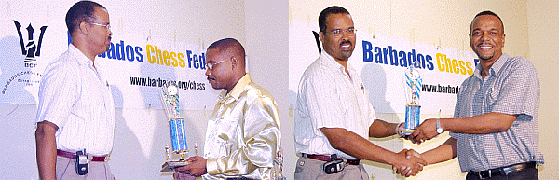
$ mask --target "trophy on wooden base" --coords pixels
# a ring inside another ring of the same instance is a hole
[[[186,160],[188,151],[185,132],[184,127],[184,118],[180,116],[179,107],[179,99],[178,88],[175,84],[171,83],[165,83],[162,87],[160,94],[160,98],[163,106],[165,110],[166,115],[168,119],[170,130],[170,138],[172,146],[171,150],[168,145],[165,148],[166,156],[166,160],[162,167],[161,172],[171,172],[176,167],[187,165],[188,163]],[[180,159],[174,160],[171,157],[171,153],[180,155]]]
[[[404,84],[406,97],[405,118],[404,127],[401,135],[407,136],[411,135],[414,131],[416,127],[420,125],[420,110],[421,106],[419,104],[419,99],[421,90],[421,86],[422,80],[418,71],[412,67],[415,65],[411,65],[405,72],[405,78],[404,76],[405,86]]]

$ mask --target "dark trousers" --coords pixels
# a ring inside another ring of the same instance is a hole
[[[538,180],[538,170],[535,168],[528,168],[524,170],[517,172],[513,172],[509,174],[505,175],[495,176],[489,178],[485,178],[485,179],[490,180]],[[475,175],[471,173],[467,173],[466,180],[480,180],[480,177]]]

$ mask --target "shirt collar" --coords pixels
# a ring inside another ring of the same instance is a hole
[[[496,75],[496,74],[510,57],[508,54],[504,53],[493,63],[488,72],[488,76],[491,76]],[[481,77],[482,67],[480,62],[476,67],[476,69],[474,72],[474,76],[475,76],[481,79],[482,75]]]
[[[326,51],[322,50],[320,54],[320,59],[324,59],[323,60],[322,62],[328,67],[338,69],[345,73],[345,69],[341,64],[334,60],[334,58],[329,54]],[[348,72],[353,72],[354,70],[352,66],[349,62],[349,58],[348,61],[347,66]]]
[[[68,49],[73,55],[77,56],[76,61],[81,65],[87,65],[92,66],[93,64],[91,63],[93,63],[82,51],[78,49],[72,44],[70,44],[68,48]]]
[[[231,98],[235,99],[233,100],[238,100],[240,95],[244,90],[246,86],[252,82],[252,79],[248,72],[245,75],[238,80],[236,85],[235,86],[232,90],[228,92],[225,90],[222,91],[218,97],[218,99],[220,102],[224,102]]]

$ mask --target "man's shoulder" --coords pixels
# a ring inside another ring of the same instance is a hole
[[[46,76],[54,74],[63,74],[70,75],[79,72],[80,64],[76,61],[76,57],[67,51],[62,54],[56,59],[48,64],[45,70],[44,75]]]
[[[323,62],[323,60],[319,59],[317,59],[308,66],[304,73],[302,78],[304,79],[307,78],[324,78],[332,76],[336,72],[336,68],[328,65],[327,63]]]
[[[245,88],[245,92],[246,94],[249,99],[270,99],[268,100],[274,101],[274,99],[272,95],[265,89],[257,84],[253,82],[252,82],[248,84],[247,88]]]
[[[520,70],[521,71],[536,71],[536,69],[533,63],[524,57],[520,56],[517,56],[513,57],[509,57],[505,63],[508,67],[506,68],[509,69],[516,71]]]

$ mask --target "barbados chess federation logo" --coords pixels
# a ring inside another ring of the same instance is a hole
[[[24,67],[27,67],[34,68],[37,64],[35,57],[39,57],[40,55],[41,46],[44,35],[46,30],[48,26],[42,26],[40,29],[40,34],[38,38],[38,42],[36,43],[35,44],[34,36],[34,32],[35,30],[31,23],[25,28],[28,33],[28,37],[27,42],[25,45],[24,40],[21,31],[21,25],[18,21],[14,21],[19,36],[22,55],[25,55],[24,63]]]

